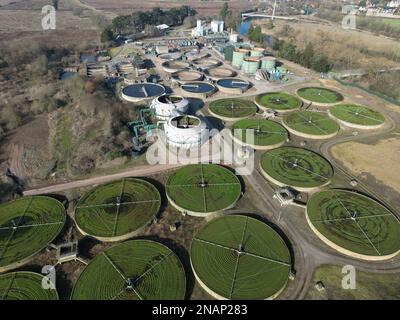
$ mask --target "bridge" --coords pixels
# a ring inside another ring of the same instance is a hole
[[[264,13],[258,12],[251,12],[249,13],[243,13],[242,15],[242,19],[253,18],[266,18],[274,20],[275,19],[286,20],[290,21],[297,20],[297,18],[295,17],[281,16],[269,15]]]

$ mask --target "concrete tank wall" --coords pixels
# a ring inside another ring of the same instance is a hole
[[[243,61],[246,56],[248,56],[248,50],[240,49],[233,51],[232,61],[232,65],[237,68],[239,69],[242,67]]]
[[[276,65],[276,58],[272,57],[266,57],[261,60],[261,69],[265,71],[267,71],[274,70]]]
[[[265,50],[262,48],[253,48],[250,52],[250,56],[253,57],[260,57],[264,56],[264,54]]]
[[[260,60],[256,58],[245,58],[242,65],[242,71],[246,74],[247,74],[251,75],[256,73],[256,72],[260,67]]]
[[[198,147],[202,145],[208,138],[208,133],[206,125],[202,120],[194,116],[186,116],[189,121],[195,123],[185,128],[185,127],[177,123],[182,122],[183,116],[181,116],[172,118],[165,124],[164,129],[167,143],[174,146],[181,148],[189,148]]]
[[[155,110],[155,114],[158,119],[163,120],[167,120],[171,118],[185,114],[188,112],[189,105],[189,101],[185,98],[180,96],[174,95],[163,95],[156,98],[151,102],[150,108]]]

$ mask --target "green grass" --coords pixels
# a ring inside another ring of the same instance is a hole
[[[234,204],[240,196],[241,192],[241,187],[239,179],[227,169],[217,165],[207,164],[189,165],[175,171],[169,178],[166,185],[167,194],[170,199],[183,209],[194,212],[212,212],[222,210]],[[201,185],[204,180],[204,186]]]
[[[292,113],[288,114],[283,117],[283,123],[293,130],[306,134],[318,136],[329,135],[339,131],[339,125],[327,115],[319,112],[305,111],[299,111]]]
[[[306,296],[306,300],[313,299],[346,300],[400,300],[400,282],[398,281],[400,274],[398,273],[387,273],[383,274],[377,273],[367,272],[356,270],[356,288],[353,290],[344,290],[342,287],[342,280],[344,276],[342,273],[342,266],[324,265],[315,270],[313,277],[312,284]],[[318,292],[314,285],[320,281],[324,283],[326,290],[325,292]]]
[[[298,90],[298,94],[301,98],[317,103],[322,103],[327,104],[336,103],[342,101],[344,98],[341,94],[333,90],[317,87],[305,87],[307,88],[302,88]]]
[[[393,19],[387,18],[383,18],[382,21],[387,24],[395,27],[399,27],[400,29],[400,19]]]
[[[211,111],[215,114],[223,117],[232,118],[241,118],[248,117],[254,115],[257,111],[257,106],[253,103],[249,101],[238,99],[221,99],[216,101],[211,102],[209,107]]]
[[[59,234],[63,227],[66,219],[65,210],[62,204],[53,198],[40,196],[34,197],[26,197],[0,205],[0,267],[4,267],[13,263],[18,262],[39,252],[43,249]]]
[[[271,93],[268,93],[260,95],[256,97],[256,102],[263,107],[268,108],[275,110],[281,111],[292,110],[298,108],[302,105],[302,101],[298,98],[289,94],[281,92],[275,92]]]
[[[353,192],[341,190],[326,190],[313,195],[308,201],[307,208],[309,218],[317,230],[322,233],[325,237],[341,247],[363,255],[377,256],[393,254],[400,249],[400,223],[390,211],[375,201],[365,196]]]
[[[243,142],[251,145],[260,146],[270,146],[278,144],[284,142],[288,137],[286,129],[278,123],[269,120],[255,119],[246,119],[236,122],[232,127],[232,132],[235,137],[239,139]],[[248,134],[247,130],[251,130]]]
[[[161,204],[161,197],[157,189],[150,183],[140,179],[128,178],[120,181],[105,184],[93,189],[82,197],[77,205],[75,213],[75,218],[76,222],[81,229],[88,234],[99,237],[112,237],[121,236],[133,232],[139,228],[144,226],[151,221],[158,212]],[[118,198],[120,203],[118,206]]]
[[[58,300],[58,294],[56,290],[48,289],[50,290],[44,289],[43,290],[42,283],[43,276],[32,272],[16,272],[4,274],[0,276],[0,300]]]
[[[167,247],[157,242],[145,240],[133,240],[115,246],[96,256],[89,264],[82,273],[76,283],[71,296],[72,300],[145,300],[177,300],[184,299],[186,290],[186,280],[184,268],[176,255]],[[132,283],[132,288],[127,289],[127,279],[130,279]]]
[[[378,112],[363,106],[350,104],[341,104],[330,108],[330,112],[334,117],[339,119],[343,121],[358,125],[369,126],[374,126],[383,124],[385,120],[384,116]]]
[[[212,221],[199,231],[192,243],[191,250],[191,258],[193,267],[197,275],[208,288],[225,298],[238,299],[265,299],[274,295],[284,287],[288,279],[291,261],[288,248],[280,236],[270,227],[256,219],[243,216],[226,216]],[[237,251],[241,245],[242,254],[238,255]]]
[[[70,130],[71,126],[71,119],[67,116],[63,116],[63,117],[60,122],[60,126],[61,130],[60,135],[61,133],[61,144],[62,150],[67,151],[71,149],[73,143],[73,139],[72,134]]]
[[[333,176],[333,169],[329,162],[319,155],[311,151],[304,149],[292,147],[283,147],[266,152],[263,154],[260,161],[262,169],[270,176],[283,184],[294,187],[313,188],[326,184]]]

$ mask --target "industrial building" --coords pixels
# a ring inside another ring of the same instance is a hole
[[[186,114],[189,108],[189,101],[185,98],[180,96],[174,95],[163,95],[154,99],[151,104],[149,108],[153,109],[156,117],[161,120],[167,120],[171,118]]]
[[[200,146],[208,140],[208,131],[205,122],[199,118],[194,116],[188,115],[184,115],[171,118],[165,123],[164,128],[166,143],[175,147],[187,149]]]

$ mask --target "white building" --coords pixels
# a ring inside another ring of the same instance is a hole
[[[211,23],[211,29],[213,33],[222,33],[224,30],[224,21],[213,20]]]
[[[208,131],[205,122],[198,118],[194,116],[187,115],[185,116],[180,116],[172,118],[168,120],[164,127],[165,136],[167,144],[180,148],[187,149],[200,146],[207,141],[208,137]]]
[[[204,36],[205,34],[205,21],[198,18],[196,28],[195,27],[192,31],[192,35],[193,37],[197,37]]]
[[[186,114],[189,108],[189,101],[185,98],[180,96],[172,95],[163,95],[154,99],[151,104],[150,108],[155,110],[155,114],[158,119],[167,121],[171,118]]]

